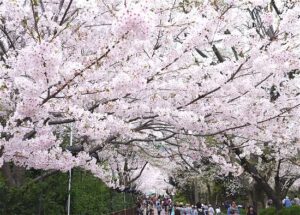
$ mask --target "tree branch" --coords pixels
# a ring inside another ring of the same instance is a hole
[[[217,58],[220,63],[224,62],[225,60],[219,51],[214,44],[212,48],[213,50],[213,51],[215,54]]]
[[[73,0],[70,0],[68,5],[65,11],[61,20],[59,24],[60,26],[64,24],[66,16],[72,4]]]
[[[145,168],[148,163],[147,161],[143,166],[138,175],[132,179],[128,182],[129,186],[131,184],[138,179],[141,175]]]

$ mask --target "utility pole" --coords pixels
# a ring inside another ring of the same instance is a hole
[[[71,185],[72,169],[70,169],[69,171],[69,175],[68,190],[68,200],[67,211],[67,215],[70,215],[70,211],[71,195]],[[72,146],[73,138],[73,124],[71,124],[70,137],[70,146]]]
[[[195,204],[194,202],[195,206],[199,201],[199,190],[197,180],[197,178],[195,178],[194,181],[194,198]]]
[[[126,202],[126,193],[124,191],[124,201],[125,211],[125,215],[126,215],[126,209],[127,211]]]

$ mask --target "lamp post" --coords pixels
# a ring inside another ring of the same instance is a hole
[[[69,172],[68,190],[68,198],[67,211],[67,215],[70,215],[70,211],[71,195],[71,183],[72,169],[70,169]],[[73,138],[73,124],[71,124],[70,137],[70,146],[72,146]]]
[[[124,201],[125,211],[125,215],[126,215],[126,209],[127,211],[126,202],[126,193],[124,191]]]

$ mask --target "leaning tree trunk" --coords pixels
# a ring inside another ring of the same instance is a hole
[[[280,171],[281,166],[283,159],[282,159],[278,161],[276,174],[274,178],[275,186],[275,192],[277,196],[281,199],[284,199],[288,192],[290,188],[294,183],[295,181],[299,179],[300,176],[298,175],[293,176],[295,177],[280,177],[279,173]]]
[[[8,186],[13,187],[19,187],[22,185],[23,185],[25,178],[25,170],[27,170],[23,167],[20,167],[13,164],[14,163],[9,163],[5,162],[2,167],[1,170],[2,173]]]
[[[236,148],[234,151],[236,155],[240,158],[241,165],[244,169],[244,170],[250,174],[252,178],[256,181],[257,185],[258,183],[264,191],[268,197],[272,199],[276,210],[280,210],[282,207],[280,196],[277,196],[277,194],[274,189],[270,186],[266,180],[258,171],[255,166],[248,161],[245,157],[241,157],[239,156],[243,153],[242,152],[239,148]]]
[[[279,210],[283,207],[282,206],[280,198],[269,184],[264,180],[262,176],[260,176],[258,172],[255,167],[254,167],[249,163],[248,162],[246,163],[242,162],[244,163],[244,167],[247,172],[250,173],[254,180],[260,185],[267,195],[267,196],[273,200],[274,205],[277,210]]]

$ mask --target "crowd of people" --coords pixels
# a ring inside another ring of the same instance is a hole
[[[150,197],[145,197],[139,200],[137,204],[137,215],[154,215],[154,211],[156,210],[158,215],[221,215],[221,207],[219,206],[214,207],[210,204],[205,203],[201,204],[200,202],[195,205],[191,205],[187,204],[185,205],[182,203],[174,204],[171,198],[167,196],[168,197],[158,197],[152,196]],[[226,210],[226,215],[240,215],[240,210],[238,206],[235,201],[232,201],[231,204],[226,203],[223,205]],[[257,215],[256,211],[255,211],[253,206],[249,206],[247,209],[247,215]]]
[[[282,201],[283,206],[287,208],[291,207],[292,205],[296,205],[300,206],[300,200],[297,195],[291,200],[287,195]],[[272,204],[272,200],[268,200],[268,205],[271,204]]]
[[[175,206],[175,208],[174,215],[195,215],[209,215],[220,214],[221,212],[220,208],[218,207],[217,206],[215,210],[211,204],[204,204],[198,203],[196,206],[187,204],[185,206],[181,204]]]
[[[156,210],[158,215],[221,215],[221,207],[218,205],[214,207],[210,204],[205,203],[201,204],[199,201],[196,205],[192,205],[180,203],[173,203],[171,198],[168,196],[153,196],[147,197],[145,196],[138,200],[137,207],[137,215],[154,215],[154,211]],[[226,211],[226,215],[240,215],[240,208],[234,200],[229,204],[227,201],[222,207]],[[287,195],[282,201],[283,206],[287,208],[293,205],[300,205],[300,199],[296,196],[291,200]],[[253,206],[248,206],[246,215],[258,215]],[[272,207],[273,203],[271,199],[267,201],[267,207]]]
[[[195,206],[185,205],[187,206],[175,206],[175,211],[174,215],[221,215],[221,207],[217,206],[215,208],[210,204],[206,204],[197,203],[197,205]],[[224,204],[224,206],[226,210],[226,214],[229,215],[240,215],[240,210],[235,201],[232,201],[230,205],[226,204]],[[247,209],[247,215],[257,215],[257,213],[255,211],[253,206],[249,206]]]
[[[144,215],[145,212],[146,214],[147,215],[153,215],[154,213],[154,209],[156,209],[158,214],[159,215],[161,215],[161,212],[164,211],[164,215],[171,215],[173,210],[173,214],[174,212],[174,206],[172,200],[169,196],[162,197],[162,196],[157,197],[155,196],[151,196],[149,197],[144,197],[142,200],[140,199],[137,204],[137,215]]]

